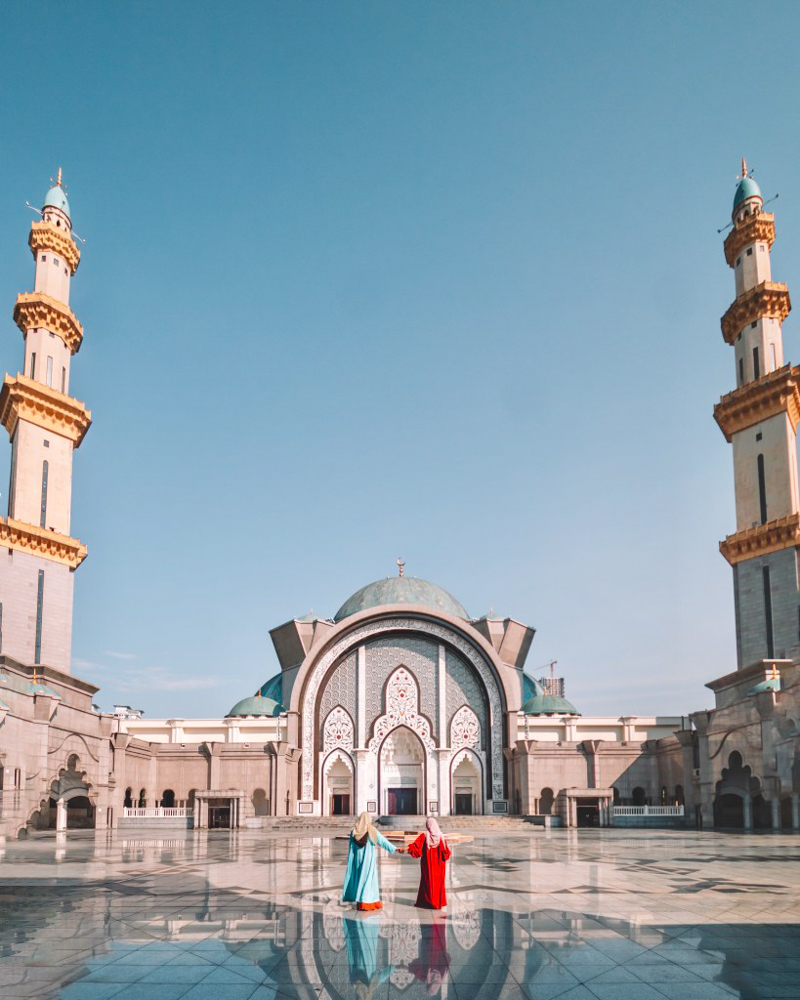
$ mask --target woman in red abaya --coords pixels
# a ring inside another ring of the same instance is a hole
[[[445,887],[446,862],[451,856],[451,851],[447,846],[436,819],[431,817],[426,820],[426,832],[419,835],[406,849],[412,857],[421,859],[421,871],[419,891],[415,905],[422,908],[441,909],[447,905]]]

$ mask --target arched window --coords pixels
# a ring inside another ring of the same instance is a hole
[[[132,792],[132,788],[128,786],[125,790],[124,800],[123,804],[125,808],[133,808]]]
[[[174,808],[175,804],[175,792],[171,789],[165,789],[162,794],[161,802],[160,804],[162,808]]]
[[[554,793],[552,789],[548,787],[542,789],[540,796],[539,813],[543,815],[550,815],[552,811],[554,799]]]
[[[632,792],[632,804],[635,806],[642,806],[646,804],[645,797],[645,789],[637,785]]]
[[[683,787],[680,783],[675,786],[675,792],[674,797],[675,805],[679,806],[683,806],[685,804]]]
[[[146,807],[146,791],[143,787],[139,792],[138,803],[138,807],[142,808]]]

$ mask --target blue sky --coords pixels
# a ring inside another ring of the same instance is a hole
[[[99,704],[133,703],[152,717],[219,715],[277,670],[268,629],[310,610],[328,616],[360,585],[395,572],[394,558],[404,556],[407,573],[438,582],[477,616],[492,608],[536,627],[529,668],[555,660],[580,711],[687,713],[712,703],[704,682],[736,668],[731,575],[716,543],[735,528],[731,455],[711,416],[714,401],[734,385],[734,361],[718,324],[735,291],[716,230],[727,222],[741,156],[746,154],[767,197],[778,191],[774,276],[797,291],[800,260],[798,6],[771,4],[749,39],[752,4],[298,3],[5,3],[0,11],[0,46],[4,99],[0,107],[0,369],[18,371],[23,345],[11,317],[16,292],[32,287],[26,199],[39,205],[59,163],[64,167],[76,232],[87,240],[71,299],[86,336],[73,367],[72,392],[90,406],[95,422],[75,460],[73,533],[88,542],[91,555],[76,575],[74,673],[100,685]],[[784,327],[787,358],[798,359],[792,316]]]

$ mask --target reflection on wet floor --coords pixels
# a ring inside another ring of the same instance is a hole
[[[609,830],[478,839],[458,850],[451,865],[446,912],[415,910],[418,863],[396,856],[380,860],[384,911],[364,914],[339,903],[347,844],[330,838],[271,838],[258,832],[190,834],[167,838],[79,834],[7,844],[0,876],[0,997],[178,1000],[265,1000],[475,998],[486,1000],[589,1000],[800,997],[800,893],[797,876],[800,837],[647,832],[635,837]]]

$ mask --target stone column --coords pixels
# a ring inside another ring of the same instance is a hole
[[[59,797],[56,803],[56,831],[63,831],[67,829],[67,811],[66,804],[63,798]]]
[[[752,798],[749,792],[744,794],[743,799],[744,829],[750,831],[753,829],[752,809]]]
[[[369,751],[365,749],[357,749],[353,751],[356,770],[354,784],[354,792],[353,811],[356,815],[367,810],[367,802],[369,798],[369,777],[370,773],[369,762]]]
[[[450,765],[451,751],[444,747],[436,750],[439,777],[438,780],[438,790],[439,816],[449,816],[451,813],[451,806],[452,792],[450,784]]]
[[[791,822],[793,831],[800,829],[800,793],[795,792],[791,794]]]
[[[776,796],[770,800],[771,808],[771,817],[772,829],[779,831],[781,830],[781,818],[780,799]]]
[[[356,736],[358,749],[365,747],[366,733],[366,653],[364,645],[357,648],[357,732]]]

